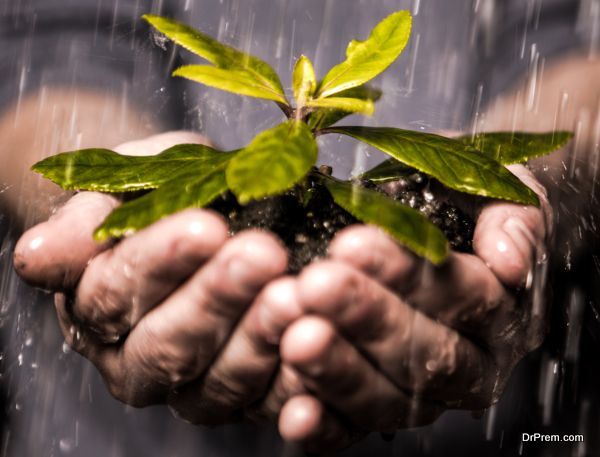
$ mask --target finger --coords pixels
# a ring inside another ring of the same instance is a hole
[[[365,435],[365,433],[353,433],[340,423],[338,419],[327,410],[321,401],[310,395],[299,395],[290,399],[283,408],[278,422],[280,434],[285,440],[299,445],[307,452],[319,453],[336,451],[347,447]]]
[[[92,335],[89,335],[77,325],[73,319],[72,319],[67,296],[61,292],[54,295],[54,303],[57,314],[59,326],[64,337],[66,344],[72,349],[89,359],[94,359],[97,352],[101,350],[101,346]]]
[[[113,248],[98,255],[88,265],[78,287],[73,311],[75,316],[82,324],[92,328],[100,335],[109,341],[116,339],[134,327],[144,314],[164,299],[217,252],[227,239],[227,226],[221,217],[209,211],[190,209],[165,218],[121,242]]]
[[[468,333],[479,338],[487,339],[496,335],[498,330],[504,329],[515,317],[517,313],[515,299],[510,296],[491,270],[476,256],[452,252],[446,262],[441,267],[435,267],[414,257],[378,228],[364,225],[352,227],[341,232],[332,243],[330,250],[332,258],[341,260],[362,271],[377,281],[402,295],[408,304],[429,316],[445,324]]]
[[[402,247],[380,228],[371,225],[357,224],[344,229],[338,233],[329,245],[329,254],[331,258],[345,262],[375,279],[400,294],[406,294],[416,287],[420,278],[420,272],[423,262]]]
[[[240,417],[243,412],[266,394],[279,365],[279,340],[285,328],[302,314],[296,296],[296,280],[290,276],[272,281],[260,293],[237,327],[217,358],[202,378],[179,388],[169,396],[168,402],[178,415],[193,423],[217,425],[228,422],[234,417]]]
[[[435,417],[438,410],[437,406],[425,401],[415,410],[413,400],[399,389],[377,370],[359,353],[357,349],[340,336],[328,320],[315,316],[308,316],[298,320],[288,328],[283,337],[281,347],[282,360],[298,371],[307,389],[324,402],[336,410],[356,428],[373,431],[393,431],[400,427],[419,425],[426,418]]]
[[[117,199],[105,194],[84,192],[75,196],[49,220],[34,227],[24,234],[15,248],[14,259],[15,269],[24,279],[34,285],[51,289],[67,289],[75,285],[89,260],[95,255],[108,247],[108,243],[98,244],[92,238],[92,234],[95,229],[118,203]],[[156,135],[140,140],[124,143],[114,148],[117,152],[130,155],[154,155],[178,143],[192,143],[209,144],[207,138],[194,132],[176,131]]]
[[[77,352],[90,361],[99,371],[110,393],[117,398],[119,398],[120,392],[120,386],[118,382],[118,375],[121,369],[118,365],[119,361],[119,351],[120,349],[118,345],[106,345],[84,327],[79,326],[72,318],[71,306],[70,301],[64,293],[57,293],[55,296],[55,307],[58,319],[59,325],[67,345],[73,350]],[[160,402],[160,397],[152,399],[147,397],[148,404]]]
[[[286,363],[281,364],[273,382],[270,384],[269,389],[266,395],[258,404],[254,405],[246,410],[246,416],[257,422],[272,421],[278,420],[281,411],[286,402],[291,398],[298,395],[303,395],[308,393],[298,372]]]
[[[156,155],[165,150],[178,144],[202,144],[211,146],[210,140],[206,137],[195,132],[187,131],[171,131],[144,138],[144,139],[132,141],[121,144],[114,149],[115,151],[125,155],[143,156],[148,155]]]
[[[512,166],[511,171],[517,175],[520,179],[537,193],[541,203],[541,208],[530,206],[524,206],[502,202],[496,202],[484,207],[478,219],[474,234],[473,245],[475,253],[481,257],[499,279],[509,287],[522,287],[526,284],[537,258],[544,253],[543,243],[547,233],[552,228],[552,213],[544,189],[533,177],[530,171],[522,166]]]
[[[331,320],[341,333],[367,354],[398,386],[413,391],[426,393],[436,400],[478,402],[482,399],[486,402],[493,387],[492,375],[495,371],[491,359],[471,342],[452,329],[433,320],[413,308],[378,282],[344,263],[332,261],[324,261],[309,267],[300,275],[298,287],[300,304],[307,313],[315,313]]]
[[[97,193],[84,192],[74,196],[53,216],[47,221],[33,227],[21,237],[15,248],[14,257],[14,266],[19,275],[31,284],[48,289],[68,289],[76,284],[90,259],[109,247],[108,243],[99,244],[92,237],[94,230],[118,204],[117,199],[109,195]]]
[[[154,390],[166,393],[170,387],[182,385],[198,377],[214,359],[229,336],[234,326],[259,292],[266,284],[285,271],[287,260],[285,250],[272,235],[256,231],[246,231],[233,238],[199,271],[162,303],[147,313],[128,336],[123,346],[120,360],[122,396],[130,404],[144,404],[145,391]]]

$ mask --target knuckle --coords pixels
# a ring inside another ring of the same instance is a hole
[[[217,285],[198,284],[196,296],[201,297],[198,301],[202,309],[203,317],[207,322],[212,321],[215,337],[215,341],[210,341],[211,348],[215,348],[221,339],[224,338],[223,330],[238,320],[243,312],[247,310],[250,305],[249,300],[243,300],[239,298],[244,296],[244,291],[234,291],[233,286],[224,290]],[[219,279],[215,278],[215,281]]]
[[[144,333],[144,340],[148,343],[142,346],[138,346],[135,358],[138,360],[143,372],[151,379],[161,384],[174,385],[178,385],[191,380],[196,377],[198,369],[198,352],[195,346],[178,344],[174,341],[166,341],[150,329],[145,328]]]
[[[77,317],[84,325],[100,339],[105,342],[116,342],[129,328],[128,324],[127,313],[123,308],[121,304],[114,301],[108,295],[103,297],[95,297],[91,300],[83,302],[77,302],[74,309]]]
[[[202,408],[192,410],[188,408],[170,406],[172,412],[176,417],[193,425],[214,428],[224,425],[240,422],[243,418],[241,411],[234,411],[226,413],[222,411],[211,410],[209,411],[201,407]]]
[[[434,390],[439,386],[443,386],[448,380],[456,374],[460,356],[459,352],[460,338],[459,334],[452,330],[448,329],[440,335],[437,344],[425,351],[424,357],[420,358],[422,360],[415,360],[417,366],[411,372],[413,389],[418,392],[428,392]]]
[[[120,273],[104,261],[109,254],[108,253],[92,260],[85,273],[77,293],[78,297],[73,310],[77,318],[83,322],[99,335],[121,334],[129,329],[129,316],[135,296],[131,296],[131,305],[123,301],[117,287],[119,281]]]
[[[122,403],[135,408],[142,408],[153,405],[157,403],[152,396],[148,395],[143,392],[138,392],[126,384],[121,382],[109,381],[108,382],[105,377],[105,384],[111,396]]]
[[[233,409],[242,407],[246,405],[251,401],[249,389],[242,384],[233,380],[229,377],[221,373],[215,373],[206,377],[203,388],[206,395],[227,409]]]
[[[124,387],[123,383],[118,380],[115,376],[111,374],[103,373],[103,376],[106,387],[112,397],[125,404],[133,406],[134,402],[131,395],[127,393],[127,391]]]
[[[167,403],[172,413],[178,418],[196,425],[201,425],[212,427],[242,420],[244,411],[243,405],[249,402],[236,402],[230,401],[223,394],[223,387],[219,385],[219,380],[208,381],[208,376],[207,379],[191,383],[184,386],[180,389],[172,389],[167,396]],[[214,390],[208,386],[208,382],[212,383],[215,382]]]
[[[152,405],[164,403],[165,399],[166,386],[158,385],[151,380],[141,377],[137,367],[133,367],[129,366],[125,367],[121,364],[122,360],[117,361],[113,360],[110,364],[105,360],[95,360],[95,364],[101,374],[108,391],[114,398],[123,403],[136,408],[141,408]]]
[[[187,348],[179,348],[179,351],[172,353],[172,357],[164,357],[159,360],[159,366],[168,374],[169,380],[172,384],[179,384],[186,381],[192,380],[196,376],[197,357],[196,352]]]

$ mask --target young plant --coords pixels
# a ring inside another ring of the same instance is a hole
[[[411,250],[435,264],[443,263],[450,249],[445,234],[418,211],[391,198],[382,192],[360,185],[365,179],[377,183],[395,180],[417,170],[433,178],[449,188],[473,195],[502,199],[529,205],[540,205],[537,196],[504,166],[548,153],[564,145],[573,136],[566,131],[541,134],[498,132],[457,138],[387,127],[358,127],[333,125],[351,113],[371,115],[381,93],[365,84],[386,70],[398,57],[409,41],[412,18],[408,11],[397,11],[381,21],[365,41],[350,41],[345,59],[318,80],[310,59],[303,55],[297,60],[293,73],[294,106],[289,102],[276,72],[265,61],[221,43],[198,31],[168,18],[147,15],[143,18],[169,39],[204,59],[208,64],[182,66],[172,74],[226,91],[276,102],[287,118],[284,122],[259,134],[245,148],[227,152],[196,144],[183,144],[172,147],[155,156],[125,156],[106,149],[87,149],[55,155],[34,165],[34,170],[66,189],[116,192],[151,191],[116,208],[95,231],[96,240],[121,237],[143,228],[165,216],[189,207],[204,207],[229,190],[241,205],[300,189],[292,194],[303,201],[310,197],[310,182],[326,188],[337,205],[361,221],[379,226]],[[315,169],[318,153],[316,137],[325,134],[347,135],[383,151],[389,159],[356,179],[340,180]]]

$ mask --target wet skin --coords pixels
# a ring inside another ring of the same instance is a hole
[[[277,420],[283,437],[315,452],[347,446],[370,431],[385,431],[430,423],[447,408],[482,409],[496,400],[516,363],[539,344],[544,332],[544,311],[533,308],[524,291],[543,249],[551,219],[543,189],[524,167],[513,167],[513,171],[540,195],[545,210],[499,202],[490,203],[481,210],[475,233],[473,255],[454,253],[443,267],[435,268],[414,257],[374,226],[352,226],[339,233],[330,246],[330,258],[311,264],[297,277],[284,276],[287,261],[284,246],[271,234],[251,230],[230,238],[225,221],[213,212],[193,208],[171,216],[115,244],[97,244],[90,238],[93,230],[118,202],[114,197],[96,193],[78,193],[54,217],[24,233],[15,250],[15,268],[30,283],[56,291],[56,311],[67,343],[97,366],[114,397],[136,407],[165,402],[180,417],[198,424],[215,425],[247,418]],[[119,152],[160,151],[171,144],[203,140],[189,134],[172,133],[122,145]]]

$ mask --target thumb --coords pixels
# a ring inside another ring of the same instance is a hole
[[[521,165],[513,165],[508,167],[520,180],[534,190],[538,196],[541,204],[540,208],[504,202],[494,202],[484,207],[477,221],[473,241],[474,251],[491,269],[501,282],[510,287],[519,287],[525,284],[536,259],[545,253],[545,242],[552,229],[553,223],[552,212],[545,190],[528,169]]]

